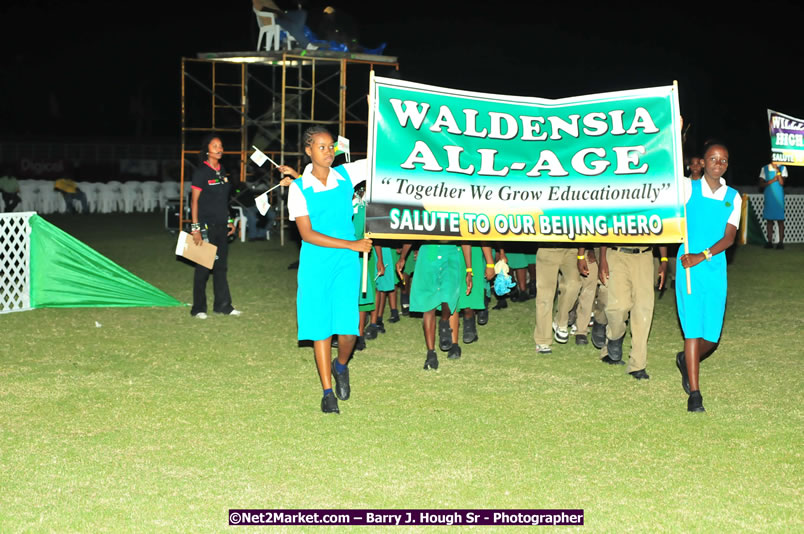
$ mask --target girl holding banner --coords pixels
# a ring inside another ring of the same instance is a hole
[[[734,188],[726,186],[722,177],[728,166],[729,152],[723,144],[711,144],[704,154],[704,179],[692,181],[683,177],[686,194],[686,215],[688,238],[683,254],[678,259],[677,273],[683,268],[690,269],[691,291],[689,295],[685,284],[676,284],[677,309],[684,336],[684,351],[677,354],[676,363],[682,377],[682,386],[688,395],[688,412],[704,412],[699,386],[699,363],[711,355],[717,348],[721,334],[726,303],[727,289],[726,257],[724,251],[733,244],[740,218],[742,199]]]
[[[288,195],[288,207],[290,219],[295,221],[303,241],[299,259],[297,301],[298,340],[313,340],[315,359],[323,390],[321,408],[324,413],[339,413],[338,403],[332,389],[331,375],[335,376],[337,397],[346,401],[350,395],[349,375],[347,364],[358,336],[358,292],[360,273],[359,252],[368,253],[371,248],[371,239],[356,239],[352,220],[353,210],[352,200],[355,185],[365,181],[367,167],[365,160],[345,164],[333,169],[334,141],[330,133],[323,127],[315,126],[304,131],[303,141],[305,153],[311,160],[300,177],[291,184]],[[331,360],[331,337],[338,334],[338,358]]]

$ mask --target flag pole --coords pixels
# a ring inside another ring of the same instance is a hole
[[[687,195],[686,180],[682,180],[682,186],[683,188],[682,193],[684,201],[683,208],[684,206],[683,236],[684,254],[689,255],[689,247],[688,245],[689,241],[687,219]],[[691,294],[691,276],[689,267],[685,267],[687,294]],[[675,79],[673,83],[673,88],[676,100],[676,104],[678,104],[678,83]],[[680,136],[681,132],[680,131],[676,134]],[[679,148],[683,150],[683,146]]]

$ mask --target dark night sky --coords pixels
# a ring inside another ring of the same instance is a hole
[[[766,108],[804,118],[804,103],[797,77],[801,62],[799,28],[804,19],[801,2],[765,2],[742,13],[735,4],[670,2],[599,3],[589,8],[574,2],[531,2],[526,9],[507,2],[410,2],[328,3],[348,11],[360,22],[360,43],[372,47],[387,41],[386,54],[399,57],[402,79],[475,91],[554,98],[679,83],[682,113],[692,125],[691,137],[699,142],[714,136],[726,140],[732,148],[732,171],[754,175],[769,157]],[[256,43],[257,29],[249,0],[218,2],[129,2],[10,0],[0,6],[4,26],[0,120],[0,139],[55,137],[111,138],[131,137],[136,128],[131,100],[144,100],[152,111],[151,136],[172,141],[179,137],[180,58],[201,52],[252,50]],[[326,3],[308,2],[311,13]],[[279,6],[292,7],[294,3],[278,0]],[[113,14],[111,6],[124,11]]]

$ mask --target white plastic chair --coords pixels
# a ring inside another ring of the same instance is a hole
[[[98,211],[101,213],[112,213],[117,211],[122,201],[121,183],[117,181],[112,181],[107,183],[101,183],[97,184],[99,192],[98,205]]]
[[[140,183],[142,195],[142,211],[149,212],[160,207],[160,203],[159,195],[161,188],[160,182],[148,180]]]
[[[266,40],[264,50],[280,50],[280,35],[281,27],[276,23],[275,13],[268,11],[263,11],[253,8],[257,21],[259,32],[257,46],[257,50],[261,50],[261,43],[264,37]],[[288,32],[285,32],[286,36],[286,46],[289,51],[291,48],[291,42],[297,42]]]
[[[19,207],[21,211],[40,211],[40,183],[36,180],[26,179],[22,179],[17,181],[19,182],[21,202]]]
[[[161,209],[167,206],[169,199],[178,199],[180,196],[180,191],[179,182],[169,181],[171,182],[163,182],[160,184],[159,195],[159,205]]]
[[[123,208],[125,213],[132,213],[135,211],[142,211],[143,205],[143,195],[141,182],[135,181],[128,181],[121,184],[122,197],[123,201]]]
[[[98,211],[98,207],[100,191],[97,183],[82,181],[77,183],[80,190],[86,194],[89,211],[90,213],[94,213]]]
[[[40,201],[40,209],[42,214],[63,213],[67,212],[66,203],[61,193],[53,188],[52,185],[49,187],[44,187],[40,189],[39,197]]]

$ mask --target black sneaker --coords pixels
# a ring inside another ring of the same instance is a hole
[[[333,335],[331,338],[331,347],[338,348],[339,344],[338,337],[337,335]]]
[[[449,350],[448,355],[448,359],[459,359],[461,356],[461,351],[462,353],[460,346],[457,344],[453,344]]]
[[[482,326],[487,324],[489,319],[489,313],[487,307],[486,309],[478,310],[476,314],[477,318],[477,324]]]
[[[626,365],[624,364],[626,363],[621,360],[614,360],[612,359],[607,355],[602,358],[601,357],[601,361],[610,365]]]
[[[633,371],[629,373],[633,377],[638,380],[646,380],[650,378],[646,371],[643,369],[641,370]]]
[[[386,333],[386,332],[383,321],[381,320],[379,320],[376,324],[376,326],[378,330],[379,333]]]
[[[779,250],[784,249],[784,246],[782,242],[779,242],[775,248]]]
[[[771,242],[767,242],[764,246],[765,249],[773,249],[774,247],[772,243]]]
[[[435,370],[438,368],[438,361],[436,353],[434,350],[427,350],[426,360],[424,366],[425,371],[430,369]]]
[[[676,360],[676,364],[679,371],[681,375],[681,381],[682,387],[686,394],[690,395],[690,391],[688,375],[686,367],[685,357],[685,353],[683,351],[677,353]]]
[[[696,390],[691,392],[688,401],[688,412],[705,412],[702,402],[702,397],[700,391]]]
[[[399,322],[400,318],[398,309],[392,309],[390,313],[389,323],[394,323]]]
[[[575,337],[575,344],[578,345],[587,345],[588,343],[588,339],[586,334],[576,334]]]
[[[498,296],[497,299],[497,304],[492,308],[496,310],[503,309],[504,309],[508,307],[507,300],[507,298],[503,296]]]
[[[365,329],[364,336],[366,340],[373,340],[377,338],[379,333],[379,330],[376,324],[369,324]]]
[[[449,350],[452,346],[452,330],[449,325],[449,320],[439,320],[439,346],[440,350],[445,352]]]
[[[339,410],[337,400],[333,393],[329,393],[322,398],[321,404],[321,408],[322,412],[327,413],[334,413],[339,414]]]
[[[349,399],[350,395],[349,370],[347,366],[342,373],[338,373],[336,369],[336,363],[337,359],[333,359],[331,363],[331,373],[335,380],[335,387],[334,389],[338,398],[344,401]]]
[[[478,340],[477,328],[476,327],[475,316],[467,318],[465,317],[463,320],[463,335],[462,339],[465,344],[469,344]]]
[[[616,340],[607,340],[608,356],[613,361],[621,361],[623,352],[622,347],[625,335]]]
[[[593,346],[597,349],[601,349],[606,342],[606,325],[598,323],[595,321],[593,325],[592,324],[591,338]]]
[[[403,304],[401,308],[401,315],[404,316],[409,316],[410,312],[409,307],[409,305],[407,305]]]
[[[355,345],[355,350],[359,351],[363,351],[366,347],[366,344],[364,336],[358,336]]]

